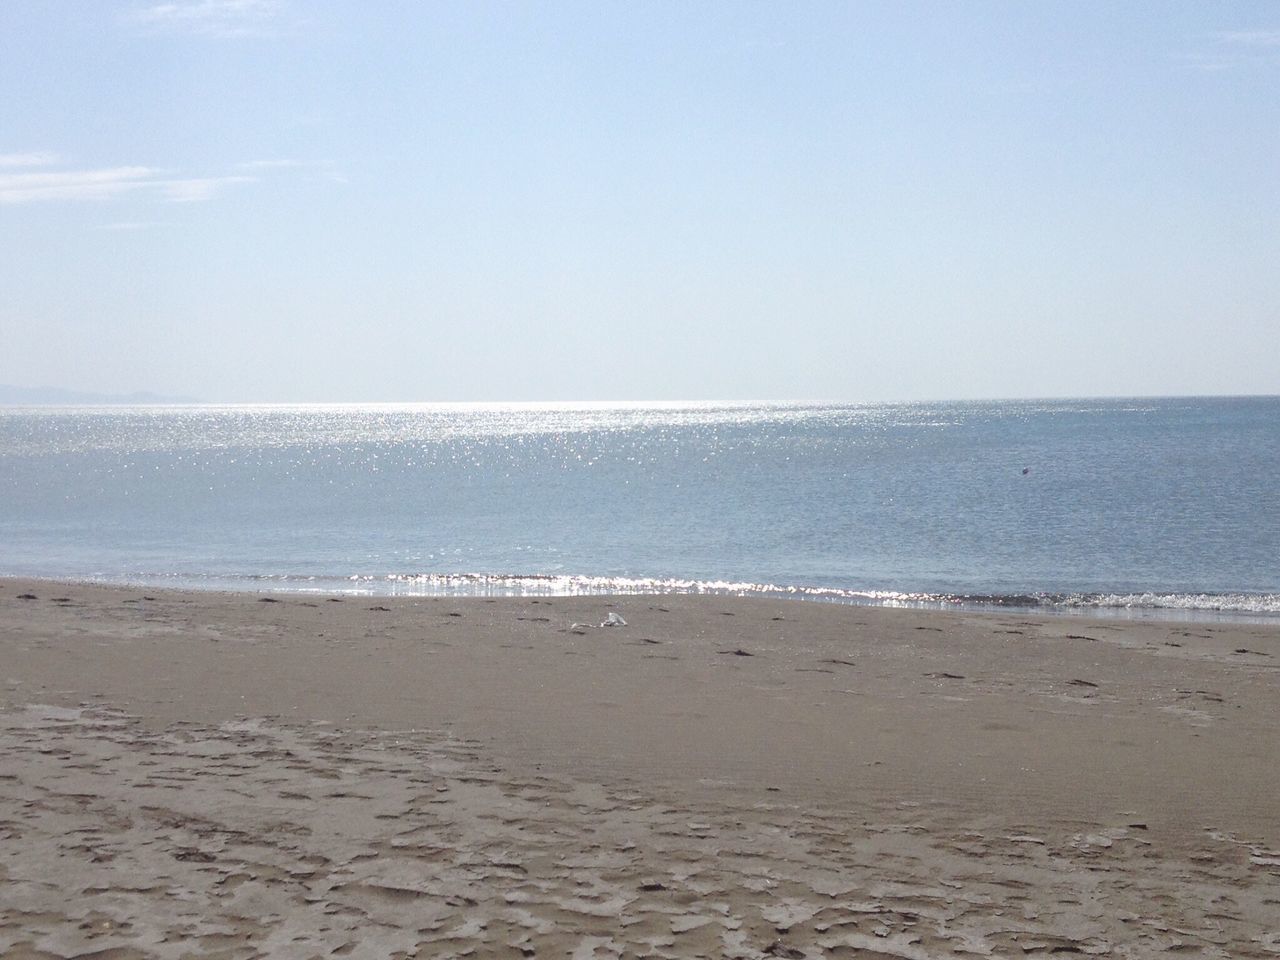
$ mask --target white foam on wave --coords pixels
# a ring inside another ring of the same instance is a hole
[[[1078,595],[1058,599],[1055,604],[1066,607],[1203,611],[1214,611],[1259,614],[1280,614],[1280,595],[1236,593],[1217,594],[1205,593],[1179,593],[1167,594],[1144,592],[1140,593]]]
[[[87,577],[89,581],[221,590],[258,590],[305,593],[338,592],[361,595],[448,596],[452,597],[642,595],[674,594],[782,597],[895,608],[987,610],[1018,609],[1049,613],[1191,618],[1202,617],[1280,618],[1280,594],[1235,592],[1103,592],[988,594],[875,590],[737,580],[561,574],[477,573],[428,573],[331,575],[299,574],[255,575],[142,574],[118,577]]]
[[[705,580],[669,577],[639,577],[542,574],[425,573],[378,576],[353,576],[349,580],[374,588],[381,583],[392,584],[394,592],[455,593],[464,594],[558,596],[612,594],[656,594],[679,593],[695,594],[791,596],[883,604],[932,604],[953,602],[954,598],[936,594],[857,590],[822,586],[788,585],[724,579]]]
[[[393,592],[450,593],[454,594],[570,596],[574,595],[687,593],[696,594],[789,596],[882,606],[921,607],[1009,607],[1087,611],[1158,610],[1220,612],[1268,615],[1280,613],[1280,594],[1219,593],[1101,593],[964,594],[855,589],[728,580],[547,574],[478,574],[428,573],[380,577],[366,576],[350,578],[374,588],[379,583],[391,585]]]

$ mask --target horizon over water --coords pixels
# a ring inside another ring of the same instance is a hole
[[[1280,396],[847,404],[653,403],[292,404],[62,407],[0,407],[0,574],[226,589],[341,590],[388,594],[545,594],[666,591],[774,594],[864,603],[1027,607],[1056,612],[1147,611],[1159,615],[1280,616]]]

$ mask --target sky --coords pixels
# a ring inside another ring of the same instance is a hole
[[[777,400],[860,401],[1008,397],[1280,393],[1280,4],[1219,2],[640,2],[474,3],[200,0],[74,3],[4,0],[0,23],[0,383],[105,392],[155,391],[216,401]]]

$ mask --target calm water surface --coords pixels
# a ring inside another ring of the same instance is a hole
[[[610,589],[789,589],[851,599],[972,598],[1095,608],[1211,609],[1280,615],[1280,397],[863,405],[367,405],[0,409],[0,573],[258,588],[356,588],[378,592],[567,592]]]

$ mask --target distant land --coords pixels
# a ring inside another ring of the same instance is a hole
[[[133,405],[199,403],[197,398],[186,396],[171,396],[142,391],[125,394],[109,394],[78,391],[54,387],[22,387],[0,384],[0,405],[73,405],[106,404]]]

